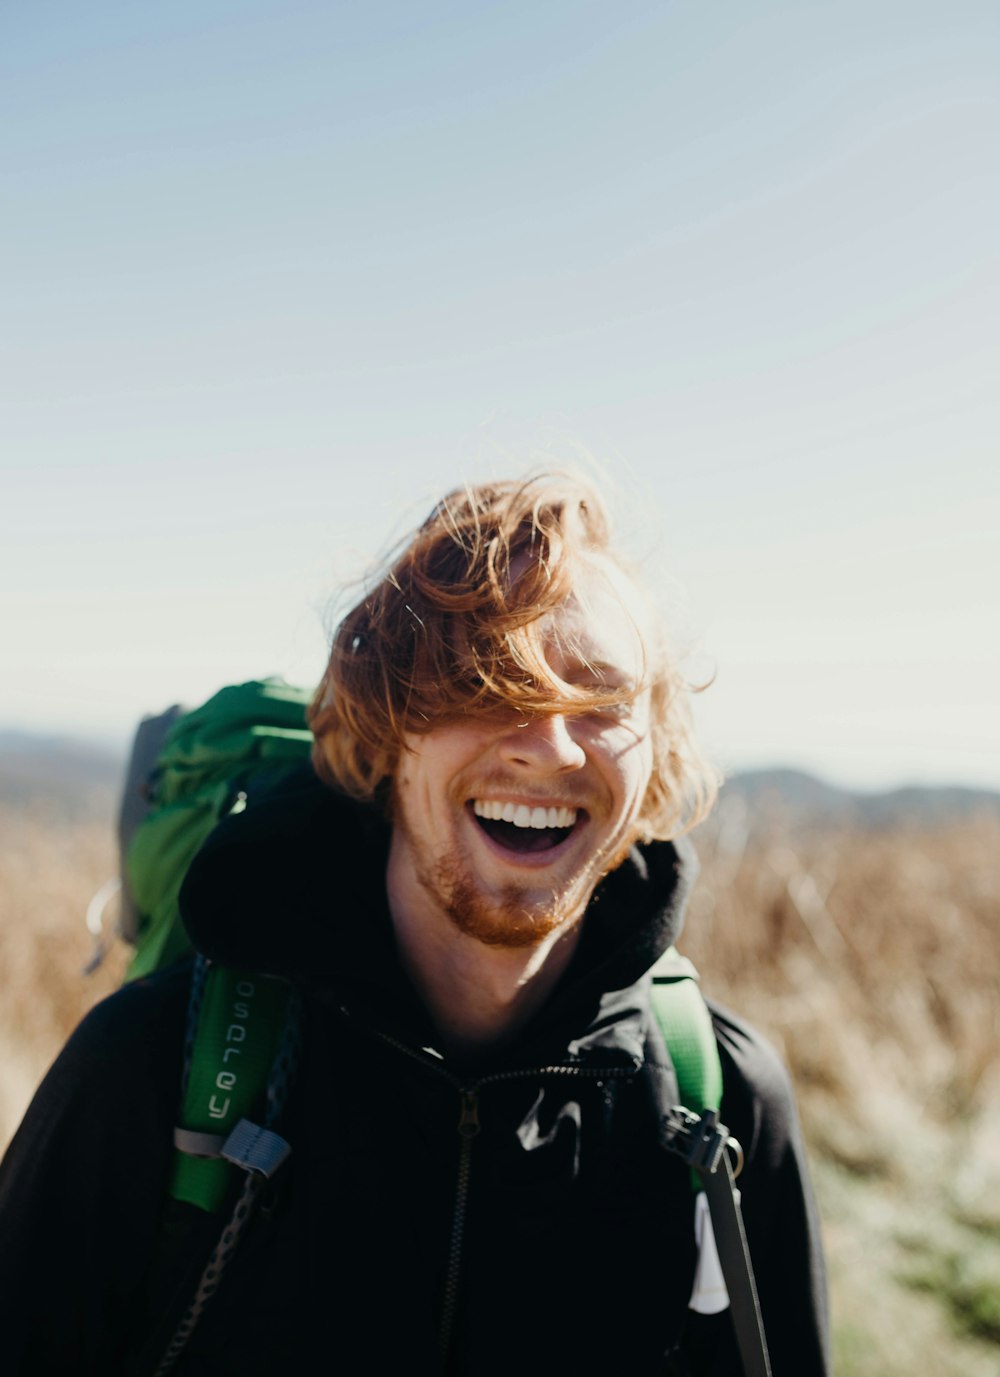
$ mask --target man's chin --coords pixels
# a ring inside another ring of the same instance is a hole
[[[420,877],[423,885],[436,899],[456,929],[487,946],[499,949],[525,949],[538,946],[559,930],[569,930],[582,915],[598,880],[623,862],[633,844],[630,837],[624,841],[606,863],[572,879],[568,888],[547,890],[518,883],[510,883],[494,889],[478,880],[463,868],[456,853],[451,851],[439,857],[432,876]]]
[[[495,948],[521,950],[537,946],[557,930],[567,925],[567,914],[552,901],[545,903],[530,902],[522,889],[511,887],[496,896],[487,897],[465,882],[461,882],[453,887],[446,909],[447,915],[459,931],[485,945]]]

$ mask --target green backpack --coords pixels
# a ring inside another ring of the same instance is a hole
[[[128,769],[119,825],[122,859],[120,934],[136,948],[125,979],[138,980],[170,965],[193,950],[178,916],[178,896],[188,865],[220,819],[245,807],[248,793],[276,780],[309,759],[313,739],[304,718],[312,694],[271,678],[224,688],[193,712],[174,707],[139,724]],[[212,1214],[223,1210],[235,1177],[243,1187],[197,1291],[156,1371],[169,1372],[216,1286],[264,1181],[278,1169],[291,1150],[275,1130],[295,1065],[299,1033],[299,1001],[286,982],[257,972],[224,968],[197,955],[190,996],[181,1109],[168,1192],[172,1199]],[[653,1007],[676,1071],[681,1103],[674,1126],[680,1151],[690,1163],[694,1189],[703,1190],[723,1159],[726,1132],[718,1123],[723,1078],[712,1024],[691,963],[671,949],[653,971]]]
[[[198,709],[188,712],[174,706],[158,717],[144,719],[137,732],[123,798],[120,826],[123,856],[123,934],[136,950],[125,979],[131,980],[164,968],[192,949],[180,921],[177,900],[183,878],[194,855],[221,818],[244,807],[248,787],[271,783],[309,758],[313,739],[304,719],[312,694],[272,678],[223,688]]]

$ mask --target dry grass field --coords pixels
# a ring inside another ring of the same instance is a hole
[[[895,1377],[920,1372],[942,1377],[1000,1376],[1000,962],[1000,819],[990,815],[934,831],[907,828],[800,835],[778,825],[749,836],[742,805],[734,798],[698,838],[703,870],[683,946],[703,972],[706,991],[748,1016],[767,1032],[790,1065],[797,1085],[825,1222],[833,1294],[837,1371],[843,1377]],[[120,981],[127,953],[115,949],[96,976],[81,976],[92,945],[82,921],[88,898],[115,868],[109,824],[65,821],[7,810],[0,815],[0,1140],[5,1143],[40,1076],[83,1011]]]
[[[985,816],[934,831],[916,827],[793,834],[779,825],[750,837],[738,798],[699,839],[704,873],[694,900],[684,947],[702,971],[705,990],[750,1017],[777,1044],[796,1082],[825,1224],[834,1312],[836,1372],[844,1377],[886,1377],[923,1372],[942,1377],[999,1377],[1000,1362],[1000,818]]]

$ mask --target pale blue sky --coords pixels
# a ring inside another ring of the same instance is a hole
[[[270,672],[309,682],[323,659],[323,609],[333,589],[455,482],[587,452],[611,479],[633,547],[654,554],[653,574],[717,681],[699,704],[704,733],[723,764],[798,763],[845,783],[878,786],[916,778],[1000,785],[998,318],[1000,314],[1000,10],[991,2],[654,3],[227,3],[211,0],[151,7],[97,0],[10,8],[0,19],[3,317],[0,387],[0,586],[5,648],[0,724],[124,737],[142,710],[202,697],[223,681]]]

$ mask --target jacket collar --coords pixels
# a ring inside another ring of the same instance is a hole
[[[218,963],[280,975],[323,1002],[343,1005],[381,1031],[417,1047],[434,1043],[434,1029],[399,964],[384,889],[390,829],[377,811],[333,793],[305,769],[276,788],[249,798],[245,811],[224,820],[210,836],[189,869],[180,896],[182,917],[196,948]],[[519,1038],[500,1054],[505,1064],[538,1065],[569,1061],[586,1065],[640,1066],[648,1013],[648,969],[681,932],[684,906],[696,868],[693,851],[686,841],[633,848],[623,864],[599,884],[585,916],[582,937],[570,966],[548,1002]]]

